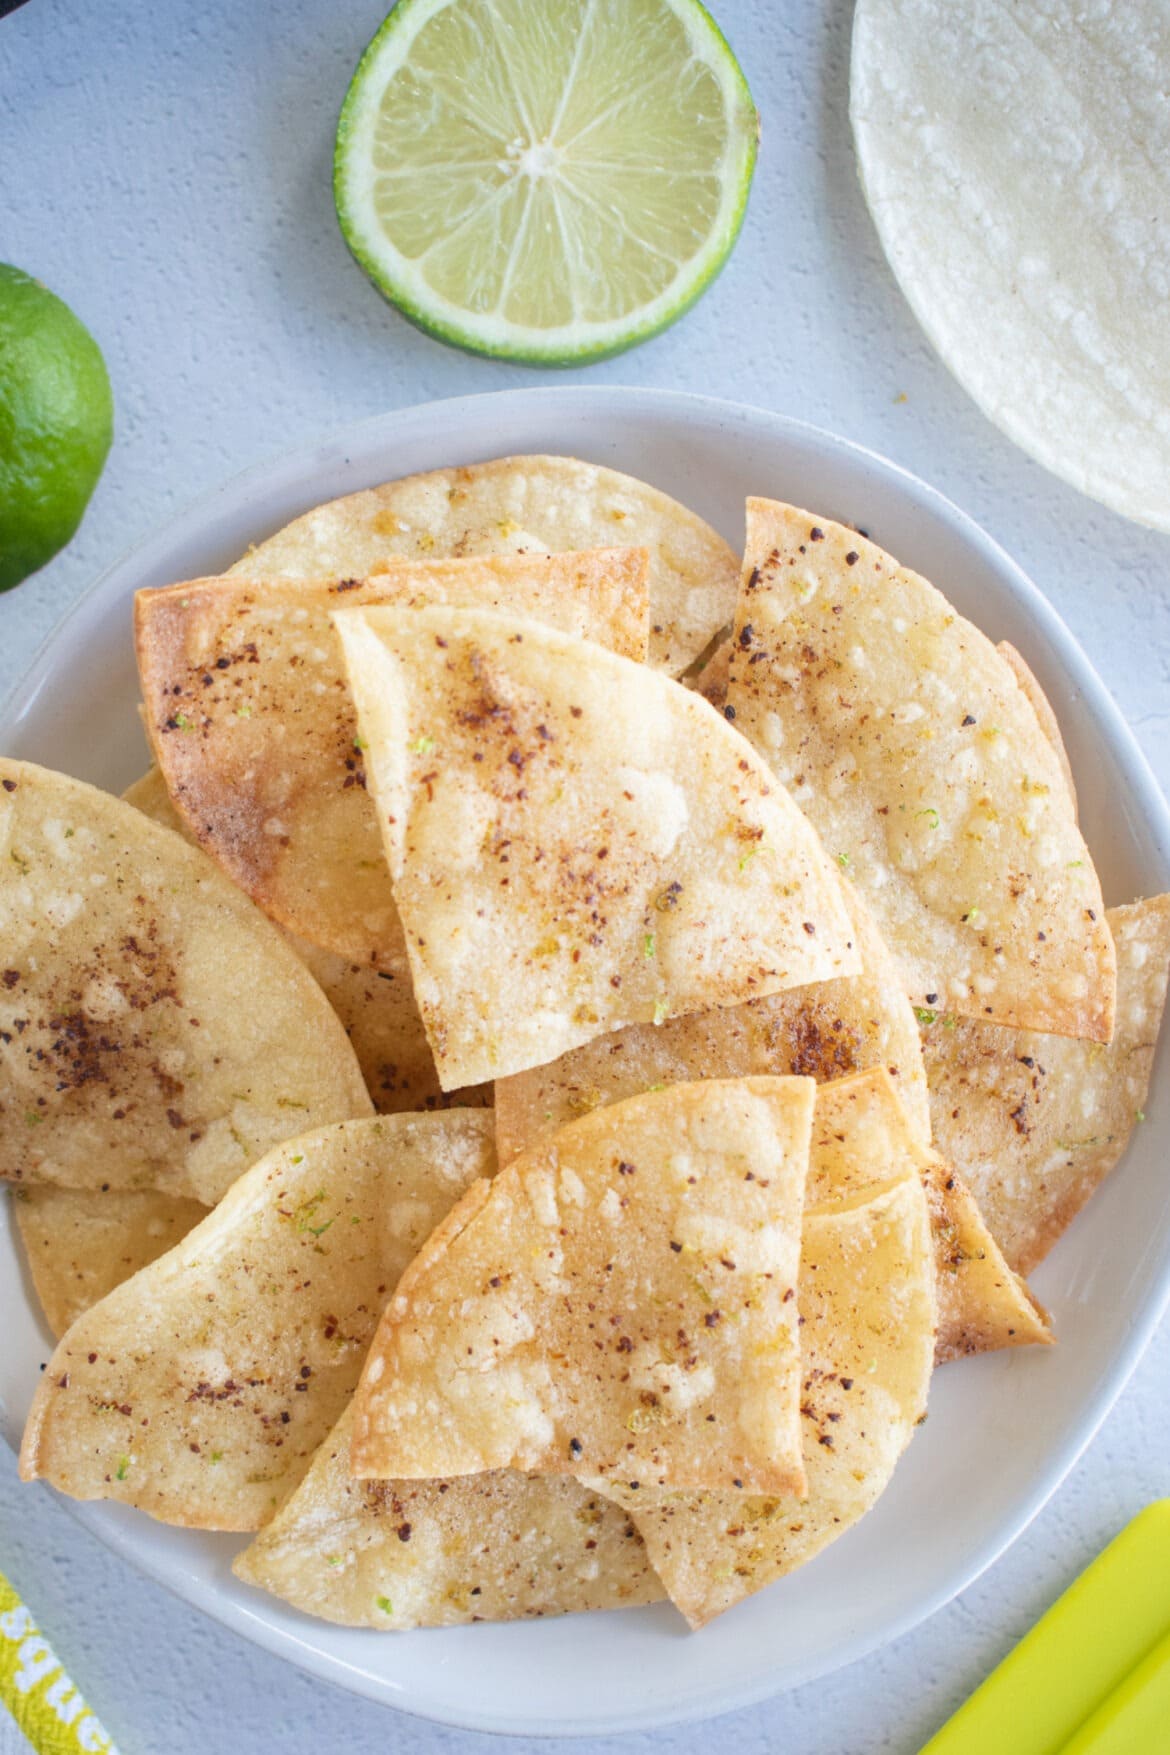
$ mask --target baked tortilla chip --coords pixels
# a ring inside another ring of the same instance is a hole
[[[79,1188],[154,1190],[214,1204],[230,1183],[273,1143],[311,1127],[369,1113],[370,1102],[345,1032],[316,984],[271,924],[202,854],[128,805],[93,788],[26,763],[0,762],[0,1177]]]
[[[811,1559],[874,1506],[925,1411],[934,1347],[935,1304],[929,1230],[922,1188],[916,1176],[908,1174],[869,1197],[855,1196],[851,1203],[806,1211],[799,1285],[803,1382],[801,1416],[807,1497],[709,1492],[690,1494],[648,1486],[634,1493],[622,1482],[586,1480],[629,1512],[645,1540],[649,1557],[672,1599],[695,1628]]]
[[[429,1116],[381,1117],[339,1125],[283,1143],[255,1165],[183,1241],[83,1314],[56,1348],[30,1411],[21,1452],[22,1478],[43,1478],[76,1499],[120,1499],[167,1523],[240,1531],[260,1527],[301,1479],[349,1400],[384,1304],[411,1258],[466,1187],[493,1169],[490,1117],[472,1110]]]
[[[1166,994],[1170,954],[1170,896],[1161,896],[1108,911],[1118,957],[1117,1031],[1108,1047],[1032,1032],[1018,1032],[940,1014],[923,1032],[935,1140],[941,1153],[960,1168],[1009,1264],[1023,1274],[1038,1264],[1120,1158],[1143,1112]]]
[[[691,665],[733,615],[740,557],[694,513],[646,483],[603,467],[559,455],[506,458],[413,476],[319,506],[253,549],[232,571],[253,575],[370,578],[393,557],[432,559],[448,556],[585,549],[616,544],[642,546],[650,551],[651,663],[675,676]]]
[[[412,1266],[386,1310],[361,1380],[356,1403],[352,1466],[358,1477],[414,1479],[468,1474],[505,1467],[683,1484],[800,1491],[798,1396],[800,1373],[795,1288],[813,1092],[810,1079],[751,1079],[679,1086],[584,1117],[502,1168],[494,1183],[473,1188]]]
[[[374,1105],[380,1113],[410,1112],[453,1106],[486,1107],[493,1101],[490,1084],[443,1093],[413,993],[405,947],[399,961],[388,967],[353,960],[311,944],[284,928],[285,938],[322,989],[348,1034]],[[158,767],[153,767],[122,796],[154,820],[192,839],[173,805]]]
[[[266,913],[308,941],[394,972],[404,952],[373,805],[366,793],[363,748],[329,616],[338,603],[502,607],[644,657],[646,636],[645,551],[610,550],[583,554],[460,559],[433,563],[396,562],[374,580],[204,579],[136,595],[136,644],[150,740],[174,804],[192,834]]]
[[[808,825],[744,740],[690,690],[624,659],[546,628],[489,613],[375,609],[336,612],[412,968],[415,991],[444,1089],[537,1065],[616,1026],[668,1017],[858,971],[837,875]]]
[[[929,1207],[935,1258],[938,1318],[935,1359],[937,1365],[964,1356],[1019,1346],[1054,1344],[1049,1315],[1032,1293],[1025,1280],[1011,1269],[987,1226],[975,1199],[957,1171],[939,1160],[926,1170],[923,1180]]]
[[[980,631],[957,615],[938,591],[850,529],[767,500],[749,500],[745,567],[730,669],[728,706],[870,903],[916,1003],[1004,1024],[1109,1042],[1113,1025],[1116,966],[1099,884],[1080,832],[1060,764],[1010,666]]]
[[[1071,765],[1055,713],[1038,680],[1020,653],[1010,642],[1000,641],[996,649],[1011,669],[1022,691],[1032,707],[1042,731],[1052,747],[1062,770],[1075,817],[1077,813],[1077,799]]]
[[[924,1186],[930,1222],[938,1305],[935,1363],[941,1363],[968,1354],[1011,1346],[1052,1343],[1047,1316],[1024,1283],[1009,1267],[959,1174],[926,1146],[883,1069],[874,1069],[818,1087],[811,1142],[807,1203],[820,1209],[856,1199],[871,1189],[884,1164],[890,1178],[916,1171]]]
[[[351,1405],[316,1455],[308,1476],[278,1514],[232,1564],[236,1575],[314,1616],[339,1624],[393,1630],[534,1617],[655,1602],[665,1595],[627,1514],[568,1476],[526,1475],[509,1469],[439,1481],[355,1481],[350,1474]]]
[[[586,1043],[552,1062],[498,1081],[495,1088],[497,1148],[501,1165],[530,1144],[583,1113],[663,1085],[702,1079],[794,1074],[826,1081],[869,1066],[885,1066],[925,1142],[929,1140],[928,1096],[916,1021],[897,969],[856,890],[842,885],[862,972],[731,1007],[669,1019],[659,1026],[633,1025]]]
[[[80,1190],[43,1185],[24,1185],[13,1188],[14,1212],[37,1296],[54,1339],[59,1339],[78,1317],[130,1276],[177,1244],[207,1213],[208,1208],[193,1200],[152,1191]]]

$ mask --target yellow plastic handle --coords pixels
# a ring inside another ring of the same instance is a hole
[[[1170,1747],[1170,1636],[1169,1632],[1091,1717],[1060,1753],[1066,1755],[1152,1755]]]

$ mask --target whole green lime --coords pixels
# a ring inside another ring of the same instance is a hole
[[[113,428],[113,399],[104,360],[91,334],[68,307],[39,281],[11,266],[0,264],[0,592],[13,587],[43,566],[74,536],[109,452]]]

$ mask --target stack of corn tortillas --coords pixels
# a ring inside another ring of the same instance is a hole
[[[21,1470],[79,1498],[113,1498],[170,1523],[248,1533],[237,1576],[329,1621],[389,1630],[673,1601],[694,1628],[811,1559],[874,1505],[925,1413],[933,1368],[966,1353],[1053,1340],[1050,1320],[1024,1281],[1121,1154],[1144,1104],[1170,964],[1170,898],[1105,909],[1053,714],[1019,653],[995,646],[927,583],[852,531],[792,507],[750,500],[744,563],[695,516],[646,485],[570,459],[530,457],[434,473],[318,508],[250,553],[231,574],[139,594],[135,630],[153,769],[120,800],[28,764],[1,761],[0,1174],[10,1180],[36,1291],[57,1341],[27,1424]]]
[[[853,35],[851,111],[862,185],[891,268],[939,356],[992,420],[1047,468],[1124,515],[1163,530],[1170,529],[1170,358],[1165,341],[1170,252],[1166,215],[1170,197],[1170,14],[1161,0],[1129,0],[1123,5],[1016,5],[1007,0],[857,0]]]

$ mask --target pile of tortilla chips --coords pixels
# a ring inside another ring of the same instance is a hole
[[[120,800],[24,763],[0,762],[0,1175],[10,1180],[35,1290],[58,1342],[29,1415],[20,1468],[78,1498],[113,1498],[172,1524],[250,1533],[236,1575],[325,1620],[390,1630],[673,1601],[694,1628],[814,1557],[874,1506],[925,1412],[933,1368],[960,1355],[1054,1339],[1025,1279],[1120,1156],[1145,1102],[1170,966],[1170,897],[1105,909],[1054,714],[1022,656],[961,619],[940,592],[850,529],[772,501],[750,500],[744,565],[701,520],[644,483],[565,458],[528,457],[435,472],[317,508],[225,574],[139,594],[135,632],[153,768]]]

